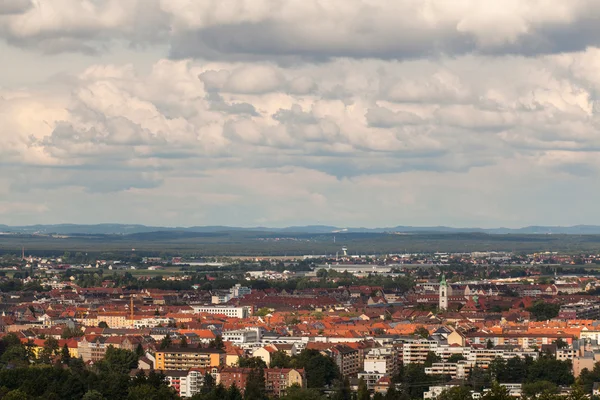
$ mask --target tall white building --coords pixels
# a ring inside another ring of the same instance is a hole
[[[448,308],[448,285],[445,279],[445,276],[446,275],[442,274],[441,283],[440,281],[439,290],[439,307],[438,305],[439,310],[447,310]]]

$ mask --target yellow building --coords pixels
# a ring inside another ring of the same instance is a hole
[[[187,370],[191,368],[204,368],[217,367],[225,365],[226,357],[225,351],[219,349],[209,348],[179,347],[171,347],[156,352],[155,357],[155,369],[160,370]]]
[[[68,340],[59,340],[58,343],[59,347],[58,351],[61,352],[64,345],[66,344],[68,348],[70,357],[73,358],[79,358],[79,353],[77,345],[77,341],[74,339],[70,339]],[[24,345],[29,348],[32,354],[37,358],[40,354],[44,347],[45,340],[41,339],[34,339],[34,340],[23,342]]]
[[[127,312],[113,311],[115,312],[106,312],[98,313],[96,320],[98,324],[101,322],[105,322],[109,328],[124,328],[133,327],[134,321]]]

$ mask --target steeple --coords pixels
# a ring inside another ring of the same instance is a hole
[[[445,274],[442,273],[442,274],[439,287],[439,303],[438,308],[440,311],[444,311],[448,309],[448,285],[445,278]]]

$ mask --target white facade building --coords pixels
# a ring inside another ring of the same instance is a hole
[[[224,315],[228,317],[239,318],[245,318],[249,317],[250,313],[250,307],[244,306],[240,307],[221,305],[205,306],[207,305],[191,305],[195,313],[220,314]]]

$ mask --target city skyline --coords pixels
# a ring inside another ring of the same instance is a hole
[[[0,3],[0,132],[0,224],[13,225],[110,222],[166,226],[230,225],[279,227],[317,224],[339,226],[392,226],[519,227],[534,225],[600,224],[598,176],[600,169],[597,102],[600,31],[596,24],[600,5],[592,1],[534,3],[483,1],[374,2],[366,1],[250,1],[70,0],[52,1],[6,0]]]

